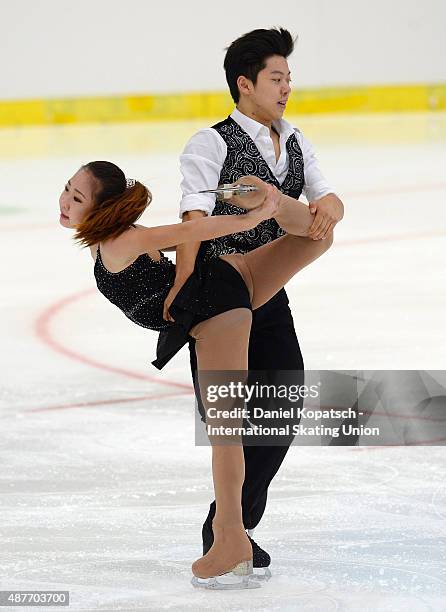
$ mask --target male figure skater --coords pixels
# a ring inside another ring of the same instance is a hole
[[[206,215],[245,213],[243,209],[226,202],[216,202],[214,195],[196,193],[202,190],[214,189],[220,184],[236,182],[241,176],[255,175],[296,199],[304,192],[314,216],[309,238],[322,240],[342,217],[342,203],[327,183],[320,170],[311,145],[299,130],[282,119],[290,92],[290,74],[287,59],[294,49],[294,39],[286,29],[275,29],[258,29],[241,36],[228,47],[224,62],[227,82],[236,107],[229,117],[214,126],[200,130],[189,140],[180,159],[182,173],[180,215],[184,221]],[[249,347],[249,369],[267,371],[273,381],[275,371],[293,370],[303,372],[304,365],[285,291],[283,289],[266,304],[254,312]],[[202,243],[180,245],[177,249],[175,283],[165,302],[164,317],[169,320],[168,308],[179,290],[193,270],[197,256],[206,259],[229,253],[245,253],[277,238],[284,233],[273,218],[262,223],[253,231],[240,233]],[[243,521],[249,537],[264,513],[269,484],[279,468],[292,440],[283,445],[244,445],[245,479],[242,492]],[[202,531],[204,555],[213,544],[212,520],[215,514],[215,502],[212,503]],[[270,555],[251,539],[254,567],[269,567]],[[190,344],[191,367],[195,383],[196,360],[193,340]],[[195,385],[199,406],[201,401]]]

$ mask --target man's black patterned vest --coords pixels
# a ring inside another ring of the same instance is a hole
[[[227,154],[220,175],[219,184],[232,183],[246,175],[254,175],[269,183],[273,184],[285,194],[297,199],[301,194],[304,183],[304,168],[302,152],[294,133],[288,138],[286,145],[289,162],[288,172],[281,186],[251,138],[236,121],[229,117],[227,119],[212,126],[224,140],[227,146]],[[285,234],[273,218],[262,222],[254,229],[202,242],[198,256],[205,261],[224,254],[235,253],[246,253]],[[226,202],[217,201],[212,215],[235,214],[246,214],[246,210]]]

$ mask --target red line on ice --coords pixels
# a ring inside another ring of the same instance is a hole
[[[188,395],[192,393],[192,390],[181,391],[169,393],[163,393],[131,398],[119,398],[107,400],[101,400],[86,402],[81,402],[70,404],[65,404],[36,408],[28,410],[26,412],[37,412],[57,410],[76,408],[82,408],[94,406],[119,404],[120,403],[126,403],[137,402],[147,400],[160,399],[170,397],[175,397],[183,395]]]
[[[52,319],[66,307],[74,302],[78,301],[93,293],[95,289],[91,289],[85,290],[66,297],[54,303],[44,310],[37,318],[34,325],[36,334],[39,339],[53,350],[67,357],[95,368],[125,376],[129,378],[148,381],[169,387],[191,391],[193,390],[192,385],[170,381],[163,380],[156,377],[114,366],[101,362],[76,351],[66,346],[60,341],[53,336],[50,328]]]

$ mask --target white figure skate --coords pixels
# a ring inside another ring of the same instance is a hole
[[[252,560],[240,562],[230,571],[220,575],[207,578],[199,578],[195,576],[191,579],[191,584],[197,588],[201,588],[219,590],[225,590],[248,589],[259,588],[261,584],[252,579],[253,573],[253,564]]]

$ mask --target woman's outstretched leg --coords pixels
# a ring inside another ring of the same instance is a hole
[[[316,241],[311,239],[289,234],[281,237],[246,254],[233,254],[220,257],[235,267],[243,277],[250,293],[252,309],[259,308],[275,295],[295,274],[326,252],[333,242],[333,233],[329,233],[326,239]]]
[[[310,211],[308,206],[302,202],[284,194],[280,194],[280,199],[277,213],[273,216],[276,221],[287,233],[299,236],[307,236],[310,228],[314,220],[314,216]],[[250,210],[261,205],[267,194],[268,184],[257,177],[253,176],[246,176],[240,178],[236,183],[255,185],[259,191],[245,194],[241,196],[232,196],[230,203],[245,209]]]
[[[209,551],[192,565],[194,575],[203,578],[218,575],[231,570],[237,563],[252,559],[252,548],[243,526],[241,503],[241,493],[244,480],[244,456],[241,436],[224,437],[209,435],[212,446],[212,465],[216,507],[216,512],[212,526],[215,540]],[[229,398],[210,403],[206,392],[210,384],[217,385],[227,383],[229,378],[235,382],[245,382],[248,365],[248,346],[252,315],[247,308],[238,308],[221,314],[200,323],[191,330],[191,335],[195,338],[198,367],[198,379],[206,414],[206,425],[235,427],[242,425],[242,419],[221,419],[209,417],[209,409],[227,410],[235,406],[240,407],[240,403]]]
[[[282,194],[256,177],[241,177],[240,182],[252,183],[258,187],[258,191],[244,196],[239,196],[231,199],[235,204],[249,208],[265,203],[278,205],[274,217],[288,234],[245,254],[232,254],[219,257],[234,266],[242,276],[249,290],[253,309],[259,308],[275,295],[295,274],[326,252],[333,242],[333,232],[328,233],[324,240],[314,240],[306,237],[312,221],[311,214],[305,204]]]

